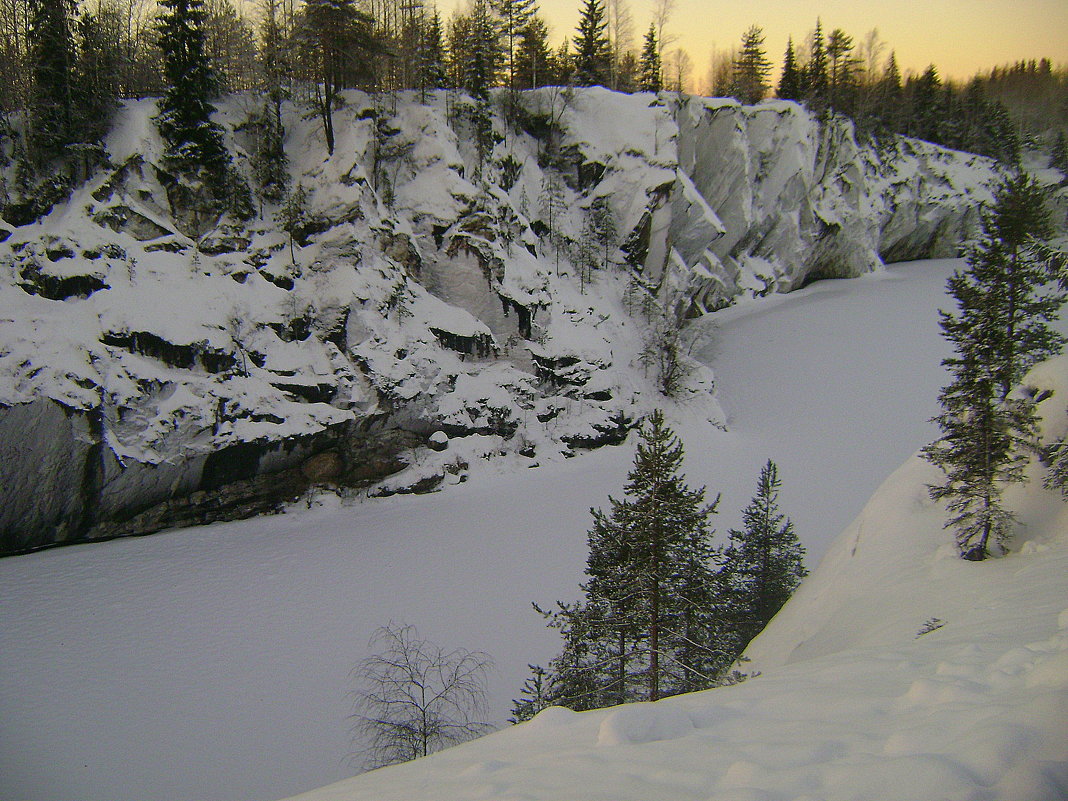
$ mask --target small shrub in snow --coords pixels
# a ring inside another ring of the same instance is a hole
[[[931,617],[921,626],[916,635],[917,638],[943,627],[945,625],[945,621],[936,617]]]

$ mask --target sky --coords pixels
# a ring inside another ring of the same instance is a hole
[[[686,49],[694,64],[692,91],[702,91],[712,51],[734,48],[749,25],[758,24],[765,31],[767,55],[778,71],[790,35],[796,42],[806,37],[820,16],[825,33],[840,27],[858,43],[875,28],[887,44],[883,59],[893,48],[901,70],[920,72],[933,62],[943,77],[963,79],[990,67],[1025,59],[1050,58],[1055,65],[1068,65],[1068,1],[1060,0],[880,0],[823,0],[819,4],[797,0],[749,0],[745,3],[704,0],[675,0],[675,9],[664,32],[679,37],[674,46]],[[574,34],[583,0],[537,0],[551,27],[554,46]],[[636,49],[651,20],[654,0],[630,0]],[[467,0],[442,0],[441,7],[446,15]]]

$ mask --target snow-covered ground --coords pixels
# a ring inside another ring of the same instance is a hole
[[[1012,556],[979,564],[960,561],[942,530],[943,512],[927,498],[926,482],[937,480],[937,470],[913,457],[883,485],[856,523],[845,532],[822,567],[755,645],[753,666],[773,666],[745,683],[647,704],[634,704],[579,714],[552,707],[524,725],[425,759],[378,771],[300,796],[296,801],[458,801],[462,800],[613,801],[660,799],[675,801],[1063,801],[1068,795],[1068,532],[1068,506],[1038,485],[1011,495],[1024,531]],[[1059,386],[1068,386],[1068,361],[1061,361]]]
[[[521,472],[500,473],[488,462],[465,484],[438,494],[341,505],[336,500],[281,516],[33,554],[0,561],[0,797],[23,799],[273,799],[348,777],[349,670],[364,655],[370,631],[389,620],[410,622],[443,646],[485,649],[498,660],[491,687],[493,715],[502,721],[531,661],[548,660],[558,644],[528,605],[576,598],[584,562],[588,509],[619,493],[632,453],[627,445]],[[974,726],[984,701],[1010,703],[1025,679],[994,687],[992,649],[1009,649],[1009,631],[1022,644],[1055,636],[1056,604],[1067,605],[1063,544],[1050,544],[1050,562],[1039,561],[1040,548],[985,569],[998,595],[988,637],[981,621],[880,647],[774,672],[731,691],[728,702],[681,698],[650,718],[623,711],[577,717],[555,713],[529,727],[458,749],[427,765],[455,765],[477,749],[504,741],[532,753],[554,741],[619,769],[609,785],[664,798],[876,798],[871,795],[832,795],[836,775],[859,771],[871,753],[894,757],[905,775],[935,752],[924,738],[947,727],[972,685],[980,706],[963,710],[956,727]],[[861,279],[814,285],[793,295],[749,303],[712,318],[695,351],[712,364],[731,432],[714,429],[699,408],[678,423],[687,448],[689,481],[724,493],[717,529],[736,524],[766,457],[778,461],[784,482],[782,505],[815,558],[853,518],[885,476],[931,437],[942,354],[936,312],[952,261],[899,266]],[[527,791],[505,792],[525,774],[545,776],[545,797],[595,797],[593,786],[565,784],[585,771],[580,760],[565,768],[556,754],[506,767],[498,756],[465,760],[464,776],[418,767],[375,775],[361,797],[386,798],[379,783],[397,775],[396,797],[418,798],[414,782],[449,782],[475,797],[538,797]],[[940,538],[938,515],[921,508],[912,546],[938,575],[959,573],[958,562],[926,554]],[[950,603],[951,591],[974,594],[968,578],[947,585],[945,606],[908,610],[953,621],[960,603],[987,604],[969,595]],[[1049,723],[1068,720],[1055,669],[1037,671],[1056,698],[1031,716]],[[863,752],[848,730],[871,715],[884,722],[887,738]],[[1017,754],[1030,736],[1008,718],[983,746],[989,754],[1006,738]],[[632,745],[644,732],[686,734],[686,749]],[[892,563],[866,607],[881,615],[899,563]],[[710,765],[684,765],[690,744],[704,752],[713,740],[726,748]],[[937,637],[948,641],[942,674],[921,653]],[[914,486],[923,465],[906,470],[909,505],[923,506]],[[1049,795],[986,795],[952,791],[943,798],[1055,798]],[[835,724],[828,735],[810,736],[822,715]],[[597,739],[620,743],[610,761]],[[1010,595],[1041,594],[1015,609]],[[884,787],[886,764],[867,779]],[[809,767],[836,760],[839,774]],[[1041,572],[1057,559],[1061,578]],[[905,789],[894,799],[926,798]],[[913,730],[929,717],[938,727]],[[762,720],[759,738],[746,731]],[[756,742],[774,736],[775,749]]]

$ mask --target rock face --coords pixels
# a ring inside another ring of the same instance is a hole
[[[542,460],[620,440],[641,415],[666,402],[642,358],[649,334],[753,294],[791,290],[817,278],[859,275],[891,260],[952,254],[988,195],[993,166],[982,159],[903,139],[879,149],[858,145],[846,121],[819,122],[795,104],[773,102],[745,108],[731,101],[547,88],[522,95],[519,111],[506,120],[504,98],[491,110],[494,147],[479,158],[473,102],[451,92],[389,103],[357,92],[346,92],[335,120],[336,152],[328,158],[315,117],[292,105],[284,111],[291,188],[305,196],[290,236],[280,229],[281,208],[265,203],[251,222],[224,216],[159,167],[162,146],[152,124],[154,101],[132,101],[123,108],[107,147],[110,164],[39,220],[17,219],[0,244],[0,554],[272,510],[314,484],[366,487],[392,475],[380,492],[412,491],[464,480],[471,457],[509,453]],[[255,102],[234,96],[219,111],[236,167],[251,184]],[[710,396],[711,376],[698,369],[686,391]],[[432,432],[446,433],[448,449],[425,448]]]

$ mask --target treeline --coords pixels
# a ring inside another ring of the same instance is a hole
[[[169,145],[170,164],[212,171],[218,196],[240,194],[223,169],[219,135],[210,122],[212,99],[228,91],[253,90],[265,97],[261,185],[277,188],[284,160],[281,103],[287,98],[313,104],[320,111],[328,150],[333,148],[332,116],[339,90],[358,87],[381,96],[408,90],[458,89],[485,101],[494,86],[516,91],[548,85],[600,85],[620,91],[683,90],[693,66],[683,49],[667,49],[673,0],[657,0],[641,42],[635,42],[635,24],[625,0],[583,0],[578,28],[554,48],[536,0],[471,0],[447,19],[417,0],[259,0],[249,17],[228,0],[0,0],[0,66],[6,79],[0,86],[0,167],[15,162],[19,175],[3,192],[33,198],[38,213],[104,156],[100,144],[121,98],[164,97],[158,124]],[[1045,60],[992,71],[963,86],[941,80],[933,65],[919,75],[904,75],[874,30],[857,43],[840,28],[825,35],[819,20],[805,41],[788,45],[779,82],[773,90],[762,30],[754,25],[744,35],[739,50],[714,64],[707,89],[751,104],[772,95],[801,102],[817,113],[849,115],[863,137],[900,133],[1010,161],[1018,156],[1021,129],[1028,137],[1053,125],[1068,129],[1068,77]]]
[[[772,94],[779,98],[801,102],[817,113],[836,113],[852,118],[861,136],[875,137],[901,134],[1011,162],[1017,161],[1022,142],[1047,144],[1059,128],[1068,127],[1068,74],[1056,72],[1048,58],[977,76],[965,84],[943,80],[933,64],[917,75],[902,75],[895,54],[873,29],[859,42],[839,27],[826,33],[819,19],[813,31],[798,44],[789,38],[778,83],[771,86],[772,64],[765,53],[763,31],[755,25],[744,34],[739,49],[715,63],[709,80],[713,94],[734,96],[743,102],[754,103]]]

